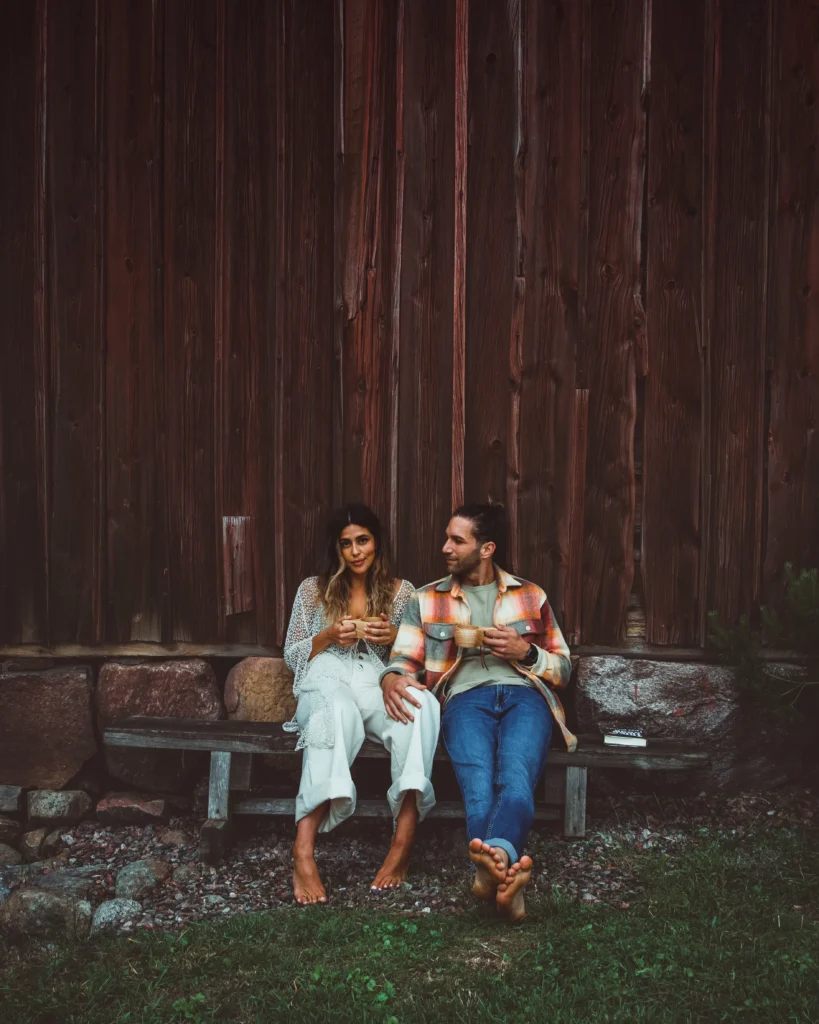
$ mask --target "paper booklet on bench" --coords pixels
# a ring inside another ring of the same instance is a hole
[[[643,747],[647,746],[647,741],[643,736],[641,730],[629,729],[614,729],[604,735],[604,745],[620,746]]]

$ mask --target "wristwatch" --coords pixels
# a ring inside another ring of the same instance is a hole
[[[520,660],[520,664],[525,667],[531,667],[536,664],[538,657],[538,647],[530,642],[527,654]]]

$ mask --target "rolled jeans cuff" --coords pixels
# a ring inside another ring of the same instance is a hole
[[[513,845],[505,839],[499,838],[489,838],[485,840],[487,845],[504,850],[507,854],[509,858],[509,864],[510,866],[518,861],[518,855]]]

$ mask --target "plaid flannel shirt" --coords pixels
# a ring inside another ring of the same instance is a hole
[[[454,636],[455,626],[470,624],[471,614],[466,594],[456,579],[450,576],[415,591],[408,601],[388,664],[380,678],[392,672],[413,677],[433,692],[443,703],[447,683],[462,662],[462,651],[456,647]],[[532,583],[515,577],[496,567],[498,595],[493,614],[494,626],[512,626],[525,638],[540,649],[536,663],[529,668],[513,661],[514,668],[533,683],[546,700],[571,752],[576,748],[577,739],[567,728],[564,710],[554,690],[567,687],[571,674],[569,649],[555,620],[544,591]]]

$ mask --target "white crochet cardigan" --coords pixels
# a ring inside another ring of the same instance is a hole
[[[284,660],[294,675],[293,693],[299,702],[298,716],[301,725],[294,719],[284,725],[285,730],[300,733],[297,750],[307,746],[332,747],[334,742],[333,707],[332,694],[339,686],[349,682],[354,658],[363,648],[379,674],[389,659],[390,648],[361,641],[350,647],[331,646],[311,660],[312,639],[330,624],[319,597],[318,577],[310,577],[301,583],[296,595],[284,647]],[[410,582],[402,580],[394,598],[390,618],[395,628],[399,627],[405,607],[414,590]]]

